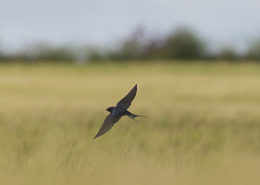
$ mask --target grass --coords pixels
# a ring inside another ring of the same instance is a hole
[[[138,184],[142,185],[161,184],[190,184],[194,185],[209,184],[239,185],[246,184],[259,184],[260,160],[260,118],[259,114],[260,106],[260,65],[254,63],[237,65],[221,62],[212,64],[198,63],[167,63],[161,64],[157,63],[147,64],[137,62],[130,64],[102,64],[79,66],[61,65],[0,65],[0,183],[5,184],[43,185],[98,184]],[[141,119],[136,123],[127,118],[123,118],[105,135],[96,140],[92,140],[107,114],[105,111],[106,107],[113,105],[133,87],[134,83],[138,83],[138,94],[129,110],[135,113],[147,115],[148,119]]]

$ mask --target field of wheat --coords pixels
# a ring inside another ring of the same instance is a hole
[[[156,185],[160,184],[193,185],[259,185],[260,179],[260,65],[252,63],[248,64],[237,64],[218,62],[213,64],[207,63],[145,63],[134,62],[125,64],[109,64],[71,65],[62,64],[56,65],[47,64],[36,65],[0,64],[0,183],[7,185],[104,185]],[[148,116],[136,122],[126,117],[122,118],[108,133],[98,139],[92,140],[107,114],[106,108],[113,105],[129,91],[135,84],[139,84],[137,95],[129,110],[134,113]]]

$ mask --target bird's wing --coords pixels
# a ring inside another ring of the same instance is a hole
[[[101,128],[100,129],[94,138],[94,139],[104,134],[113,127],[113,125],[122,117],[119,115],[115,115],[109,114],[104,121]]]
[[[120,100],[117,104],[117,106],[122,106],[126,109],[128,109],[130,107],[131,103],[135,97],[137,92],[137,84],[136,84],[125,97]]]

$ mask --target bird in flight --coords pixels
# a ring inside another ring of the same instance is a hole
[[[114,124],[119,121],[122,116],[127,116],[132,119],[136,121],[135,119],[136,117],[140,117],[142,116],[138,115],[132,113],[126,110],[130,107],[131,103],[135,97],[137,92],[137,83],[130,91],[127,95],[118,102],[115,107],[109,107],[105,110],[108,111],[110,113],[105,119],[102,125],[102,126],[94,138],[94,139],[104,134],[113,127]]]

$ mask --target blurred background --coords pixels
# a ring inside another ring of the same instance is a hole
[[[259,60],[260,40],[259,2],[255,0],[243,0],[211,1],[199,0],[192,2],[187,0],[181,1],[154,0],[150,1],[143,0],[125,1],[112,0],[106,1],[99,0],[95,1],[85,1],[81,0],[71,1],[43,1],[23,0],[18,2],[12,1],[1,1],[0,55],[1,61],[12,60],[34,61],[39,60],[51,60],[55,62],[62,60],[74,62],[79,61],[83,62],[98,60],[147,60],[160,59],[169,60],[178,59],[221,60]]]
[[[0,184],[11,185],[50,185],[74,185],[82,184],[99,185],[104,184],[123,185],[154,185],[162,184],[195,185],[258,185],[260,181],[260,113],[260,2],[256,0],[198,0],[194,1],[182,0],[133,0],[129,1],[109,0],[44,0],[0,0]],[[134,113],[147,116],[135,122],[125,117],[103,136],[93,141],[107,114],[106,108],[116,104],[136,83],[138,86],[137,95],[129,110]]]

